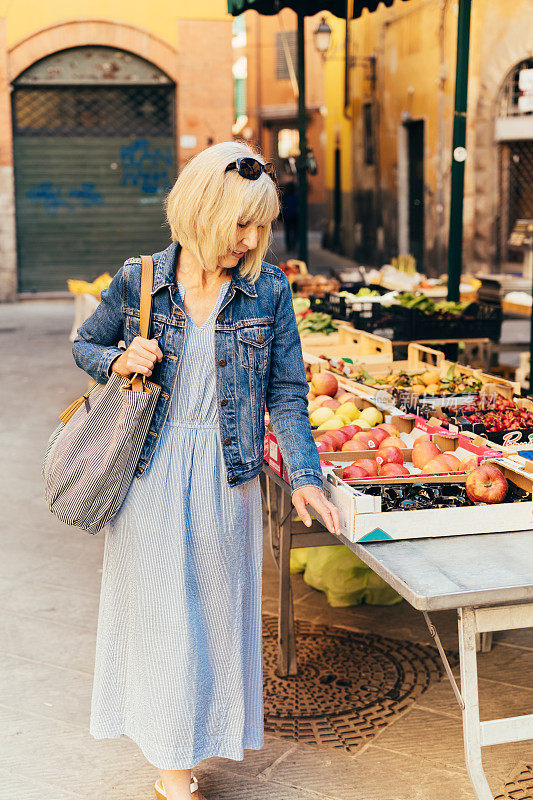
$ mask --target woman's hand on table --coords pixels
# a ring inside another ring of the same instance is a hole
[[[330,532],[338,535],[340,532],[340,523],[338,510],[325,496],[322,490],[316,486],[309,485],[298,488],[292,494],[292,502],[301,519],[308,528],[312,523],[311,517],[306,507],[308,505],[312,507],[322,518],[327,527]]]
[[[125,352],[112,363],[111,370],[124,377],[128,377],[133,373],[138,373],[150,377],[156,362],[160,362],[163,358],[163,354],[159,347],[157,339],[148,340],[139,336],[134,338]]]

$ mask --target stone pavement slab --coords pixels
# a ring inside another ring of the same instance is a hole
[[[95,740],[89,733],[90,698],[104,537],[93,537],[60,524],[44,505],[40,471],[46,440],[57,423],[57,414],[87,387],[87,378],[73,363],[68,337],[73,315],[73,303],[41,301],[0,306],[0,345],[3,355],[3,414],[0,420],[0,447],[10,456],[1,460],[0,495],[3,522],[0,538],[0,800],[71,800],[152,800],[156,771],[129,738]],[[215,758],[199,765],[198,773],[208,800],[420,800],[473,800],[464,762],[459,711],[447,682],[443,680],[421,695],[412,707],[355,755],[267,737],[262,752],[248,751],[242,763]],[[494,652],[480,655],[481,714],[532,713],[533,675],[533,630],[499,634]],[[308,587],[298,574],[293,579],[296,618],[425,644],[432,643],[421,616],[404,603],[393,608],[365,607],[331,609],[322,594]],[[531,742],[488,748],[485,759],[495,791],[503,792],[504,781],[522,762],[531,763]],[[277,570],[265,543],[264,612],[277,614]],[[457,644],[455,613],[433,615],[445,645],[455,650]]]

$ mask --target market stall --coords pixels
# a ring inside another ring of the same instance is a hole
[[[533,714],[480,722],[476,642],[477,637],[501,630],[510,630],[533,626],[533,530],[472,535],[466,526],[461,535],[381,542],[354,542],[341,533],[340,540],[414,607],[422,612],[441,655],[454,692],[462,711],[466,765],[478,800],[494,800],[482,764],[482,747],[533,738]],[[297,674],[296,647],[290,587],[289,560],[291,547],[311,545],[328,545],[337,540],[317,518],[311,530],[291,519],[290,490],[288,484],[266,465],[268,506],[274,547],[279,554],[280,579],[279,602],[279,670],[282,675]],[[429,612],[457,609],[458,619],[461,686],[457,685]],[[474,549],[477,557],[472,559]]]
[[[395,358],[393,341],[371,333],[368,340],[343,316],[317,311],[301,297],[295,302],[309,387],[308,412],[323,471],[325,493],[340,511],[341,537],[331,536],[317,515],[310,530],[294,517],[287,474],[275,434],[267,423],[265,441],[265,495],[271,543],[280,568],[278,645],[280,675],[294,675],[298,671],[290,583],[291,548],[328,546],[341,543],[405,599],[422,612],[439,649],[462,711],[467,765],[478,799],[492,798],[482,767],[481,747],[533,737],[533,715],[480,723],[478,710],[476,639],[481,639],[484,650],[490,647],[492,631],[533,626],[533,444],[533,402],[520,396],[520,385],[485,371],[449,361],[441,351],[411,341],[405,358]],[[428,611],[453,608],[458,611],[461,671],[461,691],[456,684]]]

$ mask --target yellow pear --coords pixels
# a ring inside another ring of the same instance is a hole
[[[371,427],[379,424],[383,422],[383,415],[379,410],[374,407],[369,406],[361,411],[357,424],[359,424],[360,420],[364,419],[369,422]]]
[[[338,408],[336,412],[338,414],[342,414],[348,417],[350,421],[354,421],[360,416],[360,412],[356,405],[353,402],[347,401]]]
[[[338,418],[342,420],[343,425],[347,425],[351,423],[352,419],[345,414],[339,413],[339,408],[335,413],[335,418]]]
[[[332,418],[324,422],[318,426],[318,430],[330,430],[339,429],[344,426],[345,423],[339,417],[333,416]]]
[[[373,427],[368,420],[361,416],[361,417],[358,418],[356,423],[358,427],[362,428],[364,431]]]
[[[335,415],[332,409],[325,407],[318,407],[310,416],[310,421],[311,425],[315,426],[319,426],[323,423],[330,419]]]

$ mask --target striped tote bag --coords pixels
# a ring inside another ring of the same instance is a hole
[[[42,469],[45,486],[45,497],[49,508],[63,523],[76,526],[92,534],[97,533],[118,513],[133,478],[159,396],[161,387],[136,373],[127,379],[113,372],[106,384],[96,384],[85,394],[72,403],[60,416],[61,422],[49,439]],[[151,291],[153,283],[153,263],[151,257],[142,255],[142,269],[140,315],[140,334],[147,339],[151,310]]]

